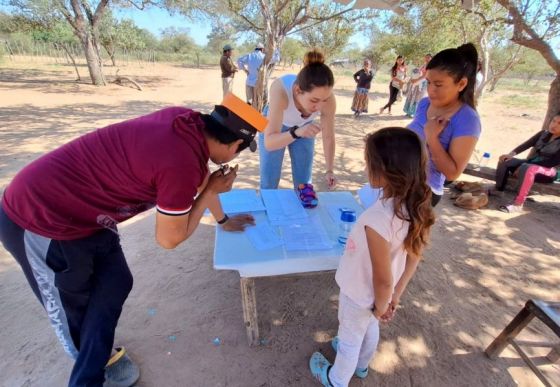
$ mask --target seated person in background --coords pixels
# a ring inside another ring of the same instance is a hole
[[[542,183],[551,183],[557,178],[558,168],[560,165],[560,111],[552,119],[547,130],[541,131],[522,144],[517,147],[510,153],[500,156],[496,172],[496,191],[500,192],[504,190],[506,186],[508,177],[514,173],[518,178],[517,195],[512,204],[500,206],[499,209],[504,212],[520,212],[528,194],[530,189],[535,181]],[[532,148],[527,158],[525,159],[514,158],[514,156],[530,148]]]

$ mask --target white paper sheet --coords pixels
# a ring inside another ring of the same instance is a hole
[[[381,196],[382,190],[378,188],[372,188],[369,183],[368,183],[358,190],[358,195],[361,203],[364,208],[368,208],[376,202],[379,198]]]
[[[219,195],[222,206],[225,213],[230,214],[259,211],[264,211],[265,209],[264,205],[261,199],[257,194],[256,190],[248,189],[236,189]]]
[[[254,226],[248,227],[244,230],[252,244],[257,250],[262,251],[271,249],[282,245],[283,243],[282,239],[278,235],[274,229],[266,222],[262,223],[259,223]]]
[[[303,250],[307,251],[320,250],[325,250],[330,249],[334,246],[334,242],[328,237],[327,233],[320,220],[319,216],[313,216],[306,222],[298,223],[294,223],[290,225],[280,227],[280,231],[284,240],[285,250],[288,251],[294,251]]]
[[[272,226],[282,226],[294,224],[300,222],[305,222],[308,217],[307,213],[293,190],[261,190],[261,196],[264,202],[268,218]]]

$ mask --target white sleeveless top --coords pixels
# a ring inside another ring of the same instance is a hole
[[[288,98],[288,104],[287,108],[283,111],[283,120],[282,122],[284,126],[291,127],[296,126],[300,127],[312,121],[321,114],[317,112],[312,113],[309,117],[303,118],[301,112],[296,108],[293,96],[293,85],[296,79],[296,75],[289,74],[281,77],[280,78]]]

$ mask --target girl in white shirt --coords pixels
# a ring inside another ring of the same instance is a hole
[[[339,307],[339,331],[332,343],[337,355],[333,366],[320,352],[315,352],[310,360],[310,368],[314,377],[326,387],[336,387],[347,386],[353,374],[361,378],[367,377],[368,365],[376,350],[379,338],[379,321],[388,322],[392,319],[401,296],[416,270],[423,248],[427,244],[430,227],[435,223],[431,205],[431,191],[426,182],[426,156],[423,144],[417,135],[407,128],[385,128],[370,134],[366,137],[365,158],[371,187],[383,189],[383,197],[361,215],[350,234],[335,277],[340,288]]]

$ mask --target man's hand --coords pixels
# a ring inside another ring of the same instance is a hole
[[[312,138],[314,137],[321,132],[322,128],[316,124],[310,123],[300,127],[295,131],[298,136],[304,138]]]
[[[238,166],[237,164],[234,168],[222,168],[212,173],[209,178],[208,183],[205,189],[212,193],[217,194],[227,192],[231,190],[232,186],[237,174]]]
[[[253,216],[249,214],[240,214],[231,217],[223,224],[221,226],[225,231],[234,232],[242,231],[248,226],[255,225],[255,221]]]

